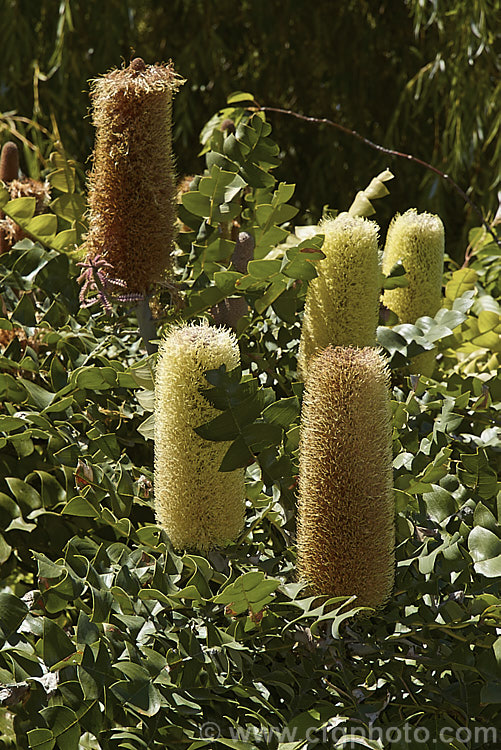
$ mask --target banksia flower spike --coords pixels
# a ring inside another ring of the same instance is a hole
[[[376,344],[376,330],[378,323],[381,282],[381,258],[378,246],[378,225],[373,221],[343,213],[336,218],[323,221],[318,228],[325,237],[322,249],[326,257],[316,265],[318,276],[310,282],[306,298],[298,361],[298,369],[304,379],[307,374],[308,362],[316,352],[328,346],[372,346]]]
[[[385,603],[392,590],[394,575],[394,505],[392,487],[392,434],[389,395],[389,373],[382,356],[376,348],[329,347],[311,360],[308,370],[301,422],[299,462],[298,545],[298,573],[315,594],[331,596],[358,595],[357,604],[378,607]]]
[[[0,156],[0,179],[4,182],[9,182],[18,178],[19,172],[19,155],[17,146],[13,141],[8,141],[3,145]]]
[[[202,323],[172,328],[160,346],[156,375],[155,399],[155,506],[158,523],[165,528],[175,548],[204,551],[215,546],[222,546],[235,539],[243,527],[245,503],[244,469],[227,472],[218,472],[219,467],[231,441],[214,442],[201,438],[194,430],[221,413],[199,392],[210,387],[203,374],[209,370],[218,368],[224,364],[229,371],[239,365],[240,356],[236,337],[229,330]]]
[[[420,214],[413,208],[401,215],[396,214],[389,227],[383,257],[383,271],[387,274],[398,261],[402,262],[409,282],[407,287],[384,291],[383,303],[398,316],[401,323],[413,323],[421,316],[434,316],[441,307],[443,267],[444,261],[444,228],[440,217],[425,212]],[[432,375],[435,362],[435,352],[431,350],[415,358],[411,371]]]
[[[89,178],[89,231],[84,247],[91,256],[104,254],[113,269],[113,277],[125,280],[129,292],[147,293],[155,282],[159,281],[169,265],[174,237],[176,192],[171,144],[171,118],[172,98],[183,82],[170,65],[146,65],[142,59],[136,57],[126,69],[114,70],[92,82],[93,122],[96,128],[96,138],[93,167]]]

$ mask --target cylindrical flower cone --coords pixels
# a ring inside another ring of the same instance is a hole
[[[383,257],[383,271],[387,274],[396,263],[401,261],[405,269],[409,284],[405,287],[384,291],[383,303],[397,315],[401,323],[413,323],[421,316],[435,316],[441,306],[444,257],[444,229],[442,221],[438,216],[428,213],[419,213],[413,208],[401,215],[396,214],[389,227]],[[432,375],[435,362],[435,352],[431,350],[415,358],[411,367],[412,371]]]
[[[223,546],[235,539],[243,527],[245,504],[244,469],[227,472],[218,472],[219,467],[231,441],[213,442],[198,436],[195,429],[221,414],[199,391],[210,387],[203,374],[225,364],[227,371],[239,366],[240,358],[237,340],[230,330],[204,324],[185,325],[173,328],[160,345],[156,374],[155,395],[155,505],[157,521],[167,532],[175,548],[205,551],[213,547]]]
[[[299,577],[308,583],[312,591],[318,595],[337,596],[357,595],[356,604],[374,607],[383,605],[391,593],[394,577],[394,503],[392,485],[392,433],[389,388],[389,371],[382,356],[376,348],[362,348],[329,347],[310,361],[303,404],[300,435],[297,564]]]
[[[128,292],[146,293],[160,279],[169,266],[174,237],[176,192],[171,144],[171,119],[172,99],[182,81],[171,65],[146,65],[142,59],[136,57],[127,68],[112,71],[92,82],[91,96],[96,137],[93,166],[89,182],[89,231],[84,247],[91,256],[104,254],[111,265],[113,276],[126,283]]]
[[[378,245],[378,225],[373,221],[343,213],[334,219],[326,220],[320,224],[319,230],[325,237],[322,250],[326,257],[316,265],[318,276],[310,282],[306,298],[298,361],[298,369],[302,377],[306,378],[309,361],[314,354],[328,346],[376,346],[376,331],[378,323],[381,282],[381,257]]]

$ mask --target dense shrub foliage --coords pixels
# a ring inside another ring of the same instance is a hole
[[[500,358],[499,249],[483,228],[471,231],[469,263],[461,268],[447,259],[442,306],[434,316],[403,324],[386,315],[378,328],[378,341],[391,364],[396,535],[396,581],[392,596],[382,611],[360,608],[354,598],[313,597],[297,579],[295,547],[299,425],[303,386],[296,373],[304,299],[322,256],[322,233],[314,227],[292,229],[294,186],[273,177],[280,160],[267,118],[246,108],[250,97],[236,94],[203,132],[205,168],[180,197],[175,273],[152,299],[158,336],[170,322],[195,320],[232,295],[245,298],[247,313],[235,324],[241,353],[241,368],[210,370],[204,393],[219,414],[196,431],[202,438],[229,443],[220,468],[226,472],[245,467],[246,511],[245,527],[234,545],[206,553],[176,553],[154,516],[153,458],[155,354],[146,354],[132,308],[110,296],[108,315],[91,271],[76,249],[85,228],[77,167],[54,151],[47,176],[52,188],[51,213],[35,216],[35,199],[10,200],[5,188],[0,194],[0,207],[30,235],[0,257],[0,394],[0,708],[1,748],[61,749],[278,748],[333,747],[325,732],[335,730],[339,742],[361,729],[360,747],[422,748],[418,735],[401,736],[406,727],[428,731],[436,748],[497,747],[475,731],[481,728],[501,729],[501,613]],[[241,272],[231,265],[236,228],[255,238],[254,257]],[[437,363],[433,378],[407,374],[410,359],[436,347]],[[398,265],[383,280],[386,289],[407,283]],[[392,191],[402,213],[410,207],[396,180]],[[396,729],[396,739],[369,737],[370,730]],[[77,278],[86,276],[86,305],[80,305]],[[229,116],[237,128],[222,131],[218,125]]]
[[[179,73],[190,82],[180,93],[175,103],[175,137],[179,171],[185,175],[198,171],[197,134],[210,113],[223,103],[229,91],[250,88],[261,105],[283,107],[319,117],[328,117],[380,143],[433,162],[465,188],[470,186],[486,210],[496,211],[501,159],[499,101],[501,87],[499,49],[499,0],[456,0],[452,3],[420,0],[344,0],[316,0],[313,13],[310,0],[283,0],[280,4],[259,0],[217,0],[169,0],[168,6],[159,0],[48,0],[2,0],[0,43],[5,58],[0,75],[0,126],[11,127],[13,115],[29,117],[62,140],[71,157],[84,163],[92,147],[94,135],[88,113],[88,81],[137,54],[150,62],[174,60]],[[279,170],[281,180],[297,183],[296,196],[302,211],[318,215],[325,203],[337,208],[387,162],[356,140],[326,127],[318,127],[274,115],[275,132],[287,156]],[[449,235],[462,231],[465,205],[435,177],[402,161],[398,168],[400,185],[411,206],[439,213],[448,226]],[[15,127],[42,152],[26,148],[23,157],[35,178],[49,152],[45,137],[25,122],[15,120]],[[384,222],[403,206],[391,196],[379,215]],[[470,226],[475,217],[466,214]]]

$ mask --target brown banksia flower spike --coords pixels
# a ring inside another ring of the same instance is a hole
[[[171,143],[171,122],[172,100],[183,81],[171,65],[146,65],[141,58],[135,58],[127,68],[114,70],[91,82],[91,96],[96,137],[93,164],[89,180],[89,231],[84,244],[89,255],[104,255],[111,266],[113,277],[125,280],[129,292],[147,293],[169,268],[175,232],[175,213],[176,191]]]
[[[373,607],[383,606],[392,591],[394,576],[394,504],[392,486],[392,433],[389,388],[389,372],[384,359],[377,348],[328,347],[312,359],[308,371],[300,427],[297,563],[299,577],[308,583],[313,593],[329,596],[357,596],[356,604]]]
[[[7,141],[2,148],[0,156],[0,179],[4,182],[9,182],[18,178],[19,172],[19,154],[17,145],[11,141]]]

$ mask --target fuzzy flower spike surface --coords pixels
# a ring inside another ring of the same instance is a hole
[[[384,291],[383,303],[397,315],[401,323],[413,323],[421,316],[435,316],[441,306],[444,257],[444,229],[442,221],[438,216],[428,213],[419,213],[413,208],[401,215],[396,215],[392,221],[388,230],[383,259],[383,271],[387,274],[398,261],[402,262],[409,282],[407,287]],[[412,366],[412,371],[431,376],[435,363],[435,352],[432,350],[416,357]]]
[[[381,256],[378,246],[378,225],[372,221],[344,213],[333,219],[323,220],[318,229],[325,237],[322,249],[326,257],[317,264],[318,276],[311,281],[307,293],[298,360],[298,368],[302,377],[306,378],[309,361],[314,354],[328,346],[376,346],[376,330],[378,323],[381,282]]]
[[[358,596],[356,604],[374,607],[382,606],[392,591],[394,576],[394,505],[392,485],[392,434],[389,392],[389,371],[377,348],[328,348],[311,360],[304,395],[300,437],[297,563],[299,577],[308,583],[313,593],[328,596]]]
[[[239,365],[240,355],[236,338],[230,330],[204,324],[185,325],[172,328],[160,346],[156,375],[155,396],[155,506],[158,523],[165,528],[175,548],[205,551],[212,547],[223,546],[235,539],[243,527],[245,504],[244,469],[227,472],[218,472],[219,466],[231,442],[211,442],[199,436],[194,430],[221,413],[200,393],[210,387],[204,375],[209,370],[225,365],[228,371]]]
[[[175,191],[174,168],[171,147],[171,120],[172,98],[183,82],[171,65],[146,65],[141,58],[135,58],[127,68],[114,70],[91,82],[91,95],[96,136],[93,165],[89,181],[89,231],[84,247],[91,256],[104,254],[111,265],[113,277],[124,280],[130,292],[146,293],[154,283],[159,281],[170,264],[175,222]]]

